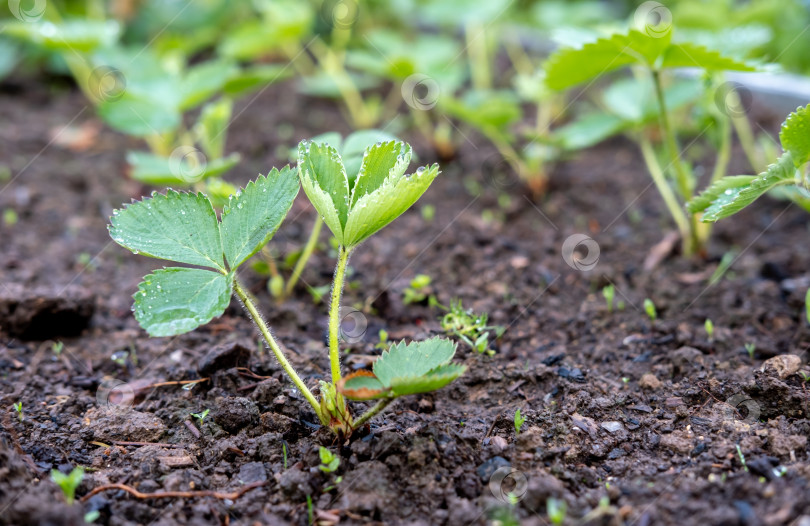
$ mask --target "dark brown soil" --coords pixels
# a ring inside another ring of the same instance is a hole
[[[567,524],[682,525],[686,524],[807,525],[810,520],[808,444],[810,397],[793,361],[775,356],[795,354],[806,371],[809,334],[802,303],[810,279],[806,213],[769,198],[717,227],[707,260],[668,256],[650,271],[643,261],[671,227],[632,143],[617,140],[555,167],[548,197],[534,203],[496,161],[485,141],[462,144],[457,160],[443,166],[444,174],[419,203],[436,205],[435,219],[426,222],[416,207],[356,251],[345,306],[363,306],[369,325],[363,342],[351,345],[343,367],[365,368],[373,359],[380,327],[394,339],[422,339],[439,331],[438,309],[402,305],[402,291],[416,273],[427,273],[442,304],[455,297],[508,328],[492,358],[460,350],[469,372],[453,385],[432,395],[399,400],[365,432],[339,444],[314,424],[315,418],[265,350],[236,301],[221,319],[181,338],[153,339],[140,330],[130,313],[131,296],[142,276],[160,263],[124,251],[110,241],[105,228],[111,209],[150,191],[125,178],[124,152],[139,145],[104,129],[86,150],[77,153],[50,143],[53,128],[93,125],[93,112],[75,92],[56,95],[26,84],[0,101],[0,160],[11,169],[11,180],[0,183],[0,210],[16,210],[17,225],[0,225],[0,325],[0,380],[3,416],[0,449],[0,524],[81,524],[83,512],[99,510],[98,524],[307,524],[309,495],[313,518],[323,524],[485,524],[511,513],[522,524],[547,524],[546,501],[550,496],[568,501]],[[300,99],[281,85],[261,94],[235,121],[229,147],[246,155],[233,177],[240,183],[285,161],[283,147],[332,128],[347,131],[332,104]],[[243,274],[302,375],[312,385],[329,370],[323,343],[327,311],[304,290],[282,305],[275,305],[264,290],[264,278],[247,269]],[[47,475],[52,468],[68,471],[79,464],[88,470],[78,496],[106,483],[123,483],[145,492],[209,490],[231,493],[252,482],[259,485],[231,500],[212,497],[141,499],[117,489],[100,493],[79,505],[67,506]],[[301,245],[314,215],[302,196],[272,245],[282,256]],[[577,271],[563,260],[561,246],[574,233],[588,234],[600,245],[600,259],[593,270]],[[329,283],[334,262],[325,238],[304,278],[315,287]],[[317,469],[321,444],[340,454],[341,467],[330,475]],[[600,289],[613,282],[625,309],[608,314]],[[707,283],[724,252],[737,254],[730,270],[714,286]],[[211,379],[190,389],[155,383],[198,379],[200,367]],[[652,323],[641,308],[644,298],[653,298],[660,318]],[[516,438],[512,416],[519,407],[528,420]],[[432,160],[426,144],[413,139],[423,161]],[[499,497],[514,488],[519,501],[512,506]],[[202,426],[188,415],[211,409]],[[703,327],[706,317],[715,323],[711,342]],[[65,343],[60,355],[52,351],[55,340]],[[11,406],[22,401],[22,422]],[[741,156],[733,168],[746,170]],[[755,344],[753,360],[744,348]]]

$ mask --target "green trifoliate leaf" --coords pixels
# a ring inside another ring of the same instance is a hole
[[[366,148],[357,179],[351,182],[344,167],[341,157],[336,148],[324,143],[303,141],[299,146],[299,175],[305,192],[340,244],[349,248],[357,245],[398,217],[422,195],[439,172],[437,164],[429,168],[422,167],[414,174],[407,176],[403,175],[411,158],[411,147],[400,141],[378,143]]]
[[[435,164],[429,167],[420,167],[415,173],[397,178],[392,177],[387,179],[378,189],[359,198],[350,213],[343,236],[345,246],[354,247],[383,228],[411,207],[424,193],[439,173],[439,166]]]
[[[706,192],[706,196],[702,195],[693,201],[694,205],[690,206],[690,211],[697,212],[703,207],[703,215],[701,219],[704,222],[713,222],[737,213],[767,192],[777,186],[794,183],[796,170],[790,152],[785,152],[776,163],[769,166],[767,171],[751,179],[746,183],[745,179],[739,178],[724,178],[714,184]],[[707,200],[712,203],[705,207]],[[734,186],[738,184],[744,186]]]
[[[711,71],[754,71],[755,68],[746,63],[724,55],[717,51],[692,43],[686,42],[678,44],[673,44],[666,49],[659,67],[664,68],[695,67]]]
[[[632,30],[627,33],[614,35],[586,44],[580,48],[564,48],[554,53],[545,64],[547,85],[553,89],[562,90],[596,78],[602,75],[629,65],[638,64],[654,69],[685,67],[696,67],[708,70],[720,70],[753,71],[755,68],[741,61],[725,56],[718,52],[691,43],[671,44],[671,32],[653,36],[636,30]]]
[[[98,107],[99,116],[112,128],[129,135],[143,137],[171,131],[178,127],[181,121],[181,116],[177,108],[161,100],[127,91],[121,97],[114,100],[102,100]]]
[[[360,198],[381,188],[387,180],[397,180],[402,177],[410,162],[412,154],[411,147],[406,143],[399,141],[390,141],[375,144],[365,149],[360,168],[351,192],[351,207],[354,208]]]
[[[659,38],[649,36],[634,30],[626,34],[617,34],[586,44],[580,48],[563,48],[553,54],[545,63],[546,83],[551,89],[562,90],[568,88],[631,64],[640,63],[652,64],[659,55],[669,44],[671,32]]]
[[[127,153],[127,161],[132,169],[130,174],[133,179],[152,185],[190,185],[201,180],[224,174],[239,163],[240,155],[235,153],[223,158],[218,158],[208,161],[196,150],[189,148],[186,154],[179,148],[174,156],[167,158],[147,152],[132,151]]]
[[[298,157],[298,170],[301,184],[309,199],[339,243],[343,244],[343,226],[348,215],[348,203],[349,189],[345,171],[336,150],[328,145],[324,144],[302,142],[299,146]]]
[[[800,107],[794,112],[790,114],[782,125],[780,133],[780,140],[783,148],[791,154],[795,166],[799,167],[810,161],[810,105],[804,107]]]
[[[748,186],[755,176],[727,176],[719,179],[713,183],[698,196],[692,199],[687,205],[687,211],[691,214],[702,212],[711,206],[721,198],[730,198],[735,195],[744,187]]]
[[[397,377],[392,380],[390,388],[393,396],[402,396],[414,394],[425,393],[437,390],[447,385],[460,376],[466,371],[466,366],[459,364],[447,364],[438,367],[421,376],[407,376]]]
[[[254,182],[249,182],[244,189],[231,198],[223,210],[221,227],[222,241],[225,255],[231,270],[235,269],[258,251],[272,238],[289,211],[300,187],[296,171],[287,165],[280,171],[274,168],[267,176],[261,176]]]
[[[368,400],[389,397],[395,397],[430,392],[445,386],[463,374],[467,368],[463,365],[450,363],[457,346],[447,339],[433,338],[425,341],[395,344],[376,361],[373,367],[373,373],[366,371],[360,371],[343,378],[336,389],[348,398],[355,400]]]
[[[456,344],[449,340],[440,338],[432,338],[424,341],[408,343],[402,342],[392,345],[389,350],[384,352],[378,360],[373,364],[373,371],[375,375],[384,386],[390,387],[396,378],[407,377],[416,377],[425,375],[436,368],[449,363],[456,351]]]
[[[188,332],[222,314],[229,304],[233,279],[233,274],[224,275],[219,273],[201,269],[171,267],[158,270],[144,278],[133,297],[135,301],[133,308],[135,317],[141,326],[152,336],[171,336]]]
[[[123,209],[114,211],[109,229],[112,240],[137,254],[189,264],[224,270],[222,245],[216,214],[209,200],[202,194],[178,192],[169,189],[165,195],[153,193],[152,197],[131,203]]]

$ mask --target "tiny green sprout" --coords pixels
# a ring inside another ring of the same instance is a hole
[[[84,475],[84,469],[81,467],[75,467],[69,474],[65,474],[55,469],[51,469],[51,479],[62,491],[68,505],[72,505],[75,498],[75,492],[82,480]]]
[[[565,520],[567,512],[567,504],[565,500],[552,498],[548,498],[546,502],[547,511],[547,515],[552,525],[561,525]]]
[[[61,341],[57,341],[52,344],[51,349],[54,354],[58,357],[60,356],[64,348],[64,343]]]
[[[422,217],[425,222],[431,222],[434,220],[436,211],[435,206],[428,204],[422,207],[420,211]]]
[[[704,323],[704,327],[708,337],[709,341],[713,341],[714,331],[714,327],[713,322],[709,319],[707,318]]]
[[[330,450],[322,446],[319,449],[319,454],[321,463],[319,467],[320,470],[326,473],[332,473],[336,471],[339,467],[341,462],[339,457],[331,452]]]
[[[311,495],[307,494],[306,496],[307,510],[308,520],[308,524],[314,524],[314,508],[312,499]]]
[[[494,355],[495,351],[490,348],[490,333],[494,334],[495,339],[501,338],[506,329],[502,326],[493,326],[487,325],[488,319],[488,313],[477,315],[470,309],[465,310],[460,299],[451,301],[449,311],[440,320],[441,326],[445,333],[458,338],[469,347],[480,354]]]
[[[746,465],[746,460],[739,444],[737,444],[736,447],[740,462],[743,468],[746,472],[748,472],[747,463]]]
[[[752,342],[748,342],[744,344],[745,349],[750,359],[753,360],[756,349],[756,344]]]
[[[16,225],[19,219],[16,211],[10,208],[8,208],[3,211],[3,221],[6,226],[12,226]]]
[[[288,457],[287,446],[286,442],[282,441],[282,446],[283,466],[284,470],[287,470],[288,464]]]
[[[608,312],[611,313],[613,312],[615,295],[615,287],[613,284],[609,284],[602,289],[602,294],[606,302]]]
[[[522,416],[520,409],[519,408],[515,411],[514,418],[514,423],[515,435],[518,436],[522,427],[526,421],[526,418]]]
[[[421,303],[427,299],[429,295],[429,288],[432,281],[429,275],[422,274],[417,274],[410,282],[409,286],[403,290],[403,304],[407,305]]]
[[[624,311],[626,306],[626,304],[624,300],[619,300],[617,303],[617,309],[620,311]]]
[[[645,312],[651,321],[655,321],[657,318],[657,310],[654,303],[650,298],[646,298],[643,303],[643,305]]]
[[[512,507],[500,506],[491,511],[492,522],[493,526],[519,526],[520,524],[519,520],[515,517],[514,511]],[[509,504],[515,505],[512,501],[513,496],[509,494],[506,496],[509,500]]]
[[[621,379],[624,384],[628,384],[630,380],[630,378],[628,377],[622,377]]]
[[[202,425],[205,419],[208,415],[210,411],[210,409],[205,409],[205,410],[199,413],[191,413],[191,417],[192,416],[197,419],[200,425]]]
[[[803,381],[803,383],[807,383],[810,379],[810,374],[804,371],[799,371],[798,374],[802,377]]]
[[[439,173],[438,165],[418,168],[413,174],[405,175],[412,156],[411,146],[399,141],[379,142],[366,147],[356,166],[344,162],[339,151],[325,143],[306,141],[299,143],[297,168],[274,169],[232,194],[219,215],[206,194],[170,191],[134,202],[113,213],[109,230],[112,240],[136,254],[183,264],[159,269],[145,277],[134,296],[134,317],[151,336],[164,337],[187,333],[223,314],[235,295],[280,365],[313,410],[321,424],[340,436],[348,437],[400,396],[428,393],[444,387],[466,372],[465,366],[452,362],[457,347],[450,339],[432,338],[427,341],[392,344],[372,366],[372,371],[358,371],[343,378],[340,363],[340,305],[350,256],[359,245],[408,210],[425,192]],[[254,298],[238,279],[238,269],[270,241],[288,213],[301,187],[334,237],[338,259],[331,289],[328,340],[331,381],[320,381],[320,401],[295,370],[258,309]],[[379,401],[355,419],[346,400]]]
[[[84,514],[83,519],[86,524],[90,524],[96,521],[100,516],[100,512],[97,510],[93,510]]]
[[[390,345],[388,339],[388,332],[384,329],[380,329],[378,335],[379,339],[379,343],[375,345],[375,349],[386,350]]]
[[[24,420],[22,400],[13,404],[13,407],[17,414],[18,418],[18,419],[21,423]]]
[[[129,356],[129,352],[125,350],[120,350],[112,353],[111,358],[112,361],[124,369],[126,366],[127,359]]]

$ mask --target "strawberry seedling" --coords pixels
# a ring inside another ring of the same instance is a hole
[[[72,505],[74,501],[76,490],[80,485],[84,475],[84,469],[80,467],[75,467],[69,474],[65,474],[55,469],[51,469],[51,480],[61,489],[67,504]]]
[[[519,435],[521,429],[526,420],[526,418],[522,416],[520,409],[516,409],[514,416],[514,422],[515,436]]]
[[[445,333],[456,337],[470,348],[481,354],[494,355],[496,350],[490,349],[490,338],[492,333],[495,339],[499,339],[507,329],[502,326],[493,326],[487,325],[488,319],[488,313],[477,315],[470,309],[464,309],[461,300],[451,300],[449,309],[440,305],[439,306],[448,311],[440,320],[441,326]]]
[[[137,201],[112,214],[110,232],[112,239],[134,253],[194,266],[162,268],[145,277],[134,297],[134,315],[140,324],[151,336],[171,336],[188,332],[222,314],[235,294],[282,367],[323,424],[335,432],[347,435],[360,427],[399,396],[429,392],[449,384],[464,372],[464,366],[451,363],[456,347],[451,341],[438,339],[392,345],[374,365],[373,372],[364,371],[342,378],[339,359],[340,301],[349,257],[358,245],[401,215],[425,192],[439,172],[437,165],[419,168],[414,174],[404,175],[411,158],[410,145],[395,141],[378,143],[367,148],[356,176],[350,179],[339,153],[330,145],[305,141],[300,144],[298,170],[285,167],[260,177],[228,200],[219,218],[206,195],[172,191]],[[339,244],[329,317],[329,348],[332,382],[321,381],[319,401],[290,363],[257,308],[254,300],[237,279],[237,270],[272,238],[290,209],[301,185]],[[345,399],[380,401],[357,419],[353,419]]]
[[[622,130],[630,130],[631,135],[638,143],[649,172],[681,235],[684,254],[688,255],[703,250],[709,231],[698,224],[696,217],[684,213],[683,205],[693,197],[697,178],[683,158],[673,124],[672,109],[693,98],[688,84],[674,82],[668,91],[662,75],[673,68],[696,67],[708,72],[755,70],[751,65],[690,42],[672,42],[672,29],[666,31],[652,35],[635,30],[604,37],[580,47],[563,48],[553,54],[545,63],[546,83],[551,89],[566,90],[614,71],[632,66],[646,72],[646,78],[624,80],[606,91],[605,102],[615,110],[609,114],[592,114],[575,128],[558,136],[565,142],[566,137],[589,141],[576,147],[586,146]],[[663,139],[667,165],[662,164],[645,129],[648,122],[658,120],[658,133]],[[670,167],[673,184],[666,177]],[[645,102],[651,98],[654,102],[650,105]]]

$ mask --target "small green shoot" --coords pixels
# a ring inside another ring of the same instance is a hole
[[[208,415],[210,411],[210,409],[205,409],[205,410],[199,413],[191,413],[191,417],[192,416],[197,419],[199,425],[203,425],[205,419]]]
[[[565,520],[567,513],[567,502],[561,499],[549,498],[546,500],[547,514],[549,520],[552,525],[562,525]]]
[[[326,448],[321,446],[319,449],[319,455],[321,463],[319,466],[320,470],[326,473],[333,473],[339,468],[341,461],[339,457]]]
[[[643,305],[645,312],[651,321],[655,321],[657,318],[657,310],[654,303],[650,298],[646,298],[643,303]]]
[[[3,223],[7,226],[12,226],[16,225],[19,219],[18,215],[14,209],[8,208],[3,211]]]
[[[287,446],[286,442],[282,441],[282,446],[283,466],[284,470],[287,470],[288,464],[288,457]]]
[[[744,344],[745,349],[750,359],[753,360],[756,349],[756,344],[752,342],[748,342]]]
[[[380,329],[378,335],[379,339],[379,343],[375,344],[375,349],[381,350],[385,350],[390,347],[389,338],[388,332],[384,329]]]
[[[61,341],[56,341],[51,345],[51,349],[55,356],[57,357],[61,356],[61,354],[64,348],[64,343]]]
[[[13,407],[17,414],[18,418],[18,419],[21,423],[24,419],[22,400],[13,404]]]
[[[704,323],[704,327],[709,341],[713,341],[714,337],[714,327],[713,322],[709,319],[707,318]]]
[[[69,474],[65,474],[55,469],[51,469],[51,479],[62,491],[67,504],[72,505],[75,498],[75,492],[82,480],[84,475],[84,469],[81,467],[75,467]]]
[[[314,521],[314,508],[312,498],[310,494],[306,495],[307,510],[308,520],[308,524],[315,524]]]
[[[602,289],[602,294],[606,302],[608,313],[612,313],[614,308],[615,291],[615,287],[613,284],[609,284]]]
[[[746,460],[739,444],[738,445],[737,443],[736,448],[740,462],[744,470],[747,472],[749,471],[747,467]]]
[[[436,209],[434,205],[427,204],[420,209],[420,213],[422,217],[425,222],[429,223],[433,221],[435,217]]]
[[[409,286],[403,290],[403,304],[408,305],[422,303],[428,299],[430,295],[430,287],[432,280],[429,275],[422,274],[418,274],[410,281]]]
[[[520,409],[519,408],[515,411],[514,418],[514,423],[515,435],[518,436],[522,427],[526,421],[526,418],[522,416]]]
[[[445,333],[456,337],[470,348],[481,354],[494,355],[495,351],[490,348],[490,337],[492,332],[494,339],[500,338],[505,331],[505,327],[487,325],[488,319],[488,313],[477,315],[471,309],[465,310],[462,305],[462,300],[451,300],[449,311],[440,319],[441,326]]]

